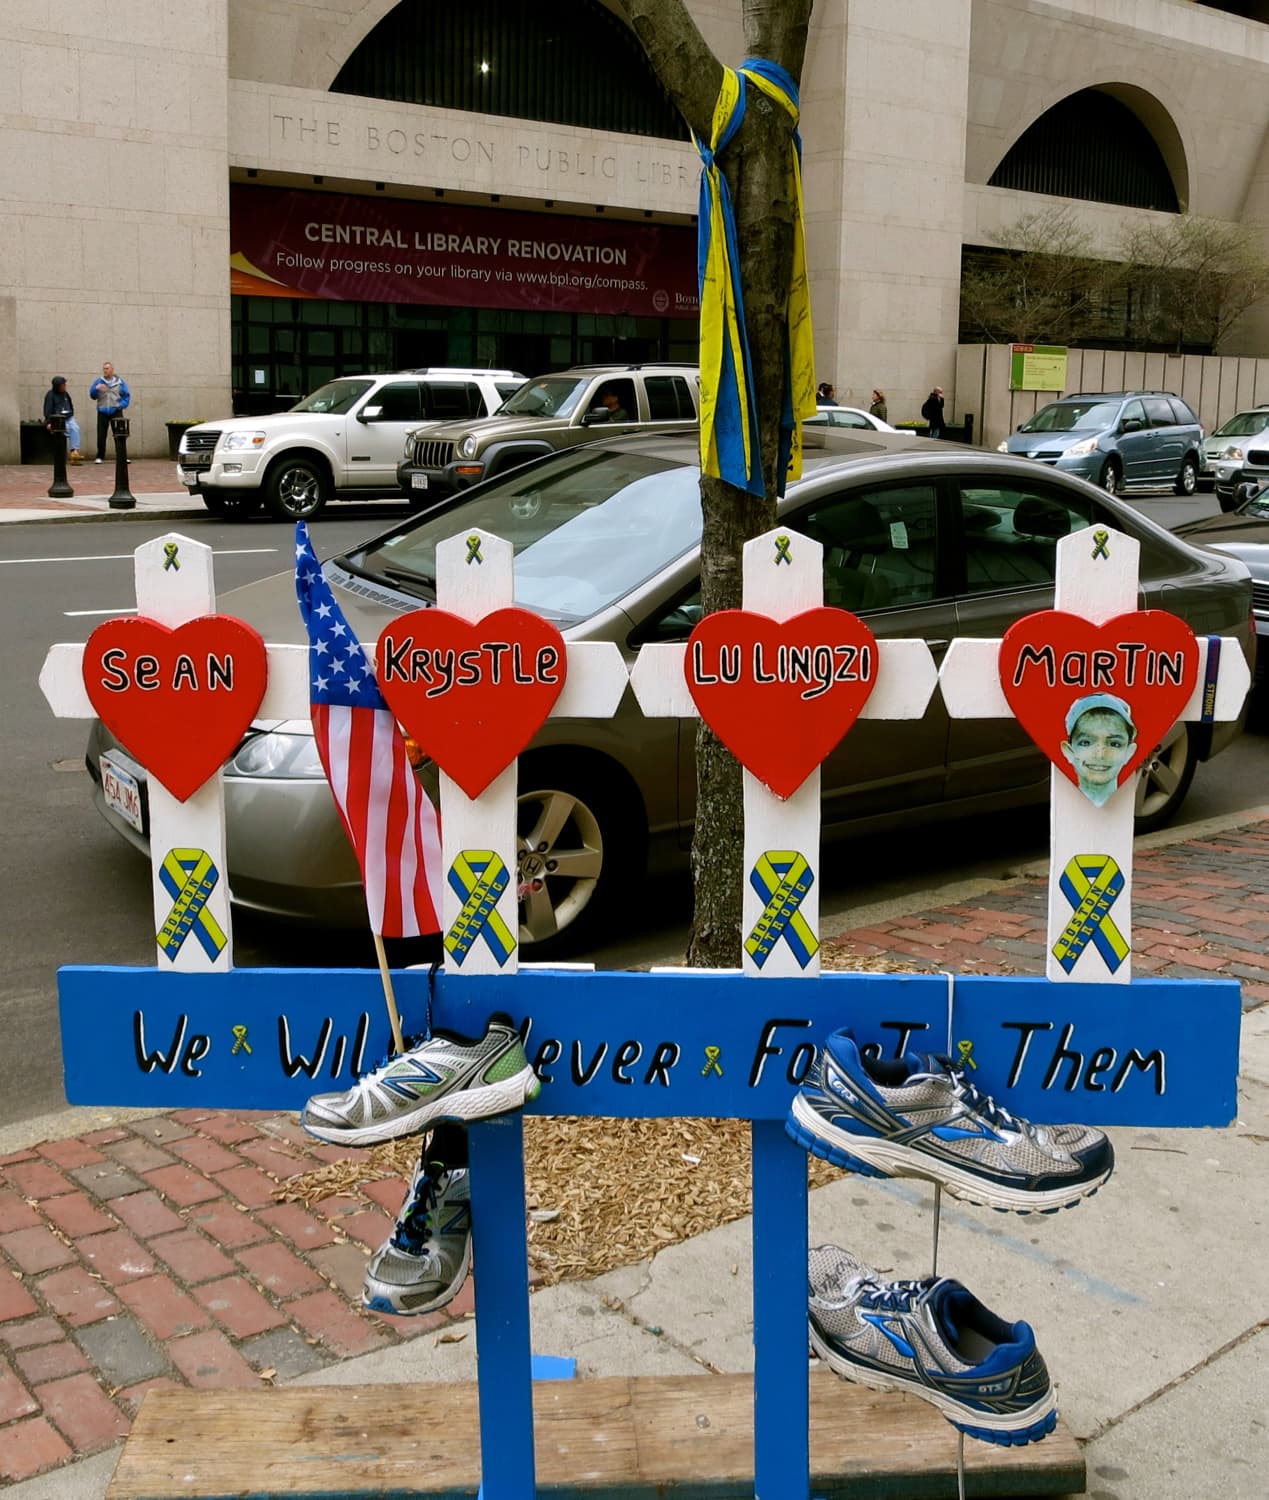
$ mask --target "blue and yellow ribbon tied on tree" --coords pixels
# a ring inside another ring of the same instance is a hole
[[[700,439],[702,472],[756,495],[765,494],[751,361],[746,329],[735,215],[728,185],[716,159],[736,135],[745,117],[747,84],[753,84],[787,111],[794,121],[785,188],[794,206],[794,240],[787,312],[784,385],[777,470],[777,492],[782,495],[787,481],[802,476],[801,421],[816,411],[812,322],[805,242],[798,88],[788,71],[764,59],[747,59],[739,72],[724,67],[708,145],[693,137],[703,163],[698,221],[698,280],[700,308],[701,418]]]
[[[1126,878],[1114,859],[1105,854],[1086,854],[1073,857],[1067,864],[1059,880],[1060,889],[1073,908],[1073,915],[1051,950],[1063,970],[1069,974],[1090,942],[1094,945],[1113,974],[1130,954],[1130,946],[1111,918],[1110,911],[1126,885]]]
[[[171,961],[175,960],[188,936],[192,931],[208,958],[214,961],[226,946],[228,938],[205,905],[219,880],[219,873],[209,854],[201,849],[177,848],[169,851],[159,868],[159,880],[174,902],[156,938],[158,946]]]
[[[448,874],[449,885],[463,900],[463,907],[444,939],[444,946],[460,967],[476,940],[483,938],[501,968],[516,947],[516,939],[495,908],[510,879],[507,867],[496,853],[486,850],[464,850],[457,856]]]
[[[757,967],[762,968],[770,954],[782,939],[786,942],[801,968],[805,969],[819,948],[819,941],[800,909],[814,882],[814,875],[807,860],[798,851],[767,851],[759,858],[750,874],[750,884],[764,902],[764,910],[743,945]]]

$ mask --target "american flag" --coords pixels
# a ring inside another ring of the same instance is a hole
[[[438,814],[411,767],[404,739],[377,686],[373,662],[344,619],[311,544],[305,522],[296,526],[295,569],[297,595],[310,642],[309,660],[311,713],[317,747],[345,829],[361,866],[372,930],[384,937],[409,937],[439,932],[441,845]]]

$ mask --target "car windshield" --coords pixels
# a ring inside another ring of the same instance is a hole
[[[526,382],[502,405],[499,413],[534,416],[569,416],[575,410],[588,385],[588,380],[565,377],[547,377]]]
[[[482,492],[368,548],[357,560],[361,572],[434,583],[436,544],[477,527],[508,540],[515,551],[515,603],[552,619],[575,624],[611,606],[698,543],[702,532],[698,470],[653,454],[615,451],[586,447],[489,485]]]
[[[1249,436],[1259,434],[1269,425],[1269,412],[1252,411],[1238,414],[1216,430],[1212,437]]]
[[[1252,517],[1260,519],[1269,519],[1269,488],[1265,488],[1239,506],[1237,511],[1239,515]]]
[[[340,414],[348,412],[355,402],[371,388],[373,381],[369,379],[340,379],[326,383],[299,402],[292,410],[298,412]]]
[[[1023,433],[1065,431],[1084,429],[1104,430],[1114,424],[1119,408],[1119,402],[1091,401],[1065,401],[1053,403],[1043,408],[1019,429]]]

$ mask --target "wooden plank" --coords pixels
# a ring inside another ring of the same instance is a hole
[[[438,1500],[474,1494],[480,1480],[476,1387],[468,1383],[287,1389],[256,1392],[159,1390],[148,1393],[110,1485],[106,1500],[223,1500],[230,1495],[315,1500],[423,1496]],[[753,1489],[752,1383],[747,1375],[593,1379],[535,1385],[538,1495],[620,1496],[622,1500],[735,1496]],[[868,1391],[818,1369],[811,1376],[811,1494],[833,1500],[935,1500],[955,1496],[956,1433],[933,1408],[911,1396]],[[1085,1483],[1084,1458],[1062,1423],[1044,1442],[1013,1449],[966,1440],[967,1495],[1005,1497],[1082,1493]]]

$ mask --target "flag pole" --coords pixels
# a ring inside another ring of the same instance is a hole
[[[385,1002],[389,1016],[393,1039],[394,1050],[398,1053],[404,1053],[406,1049],[397,1005],[382,935],[374,931],[373,936],[384,993]]]

